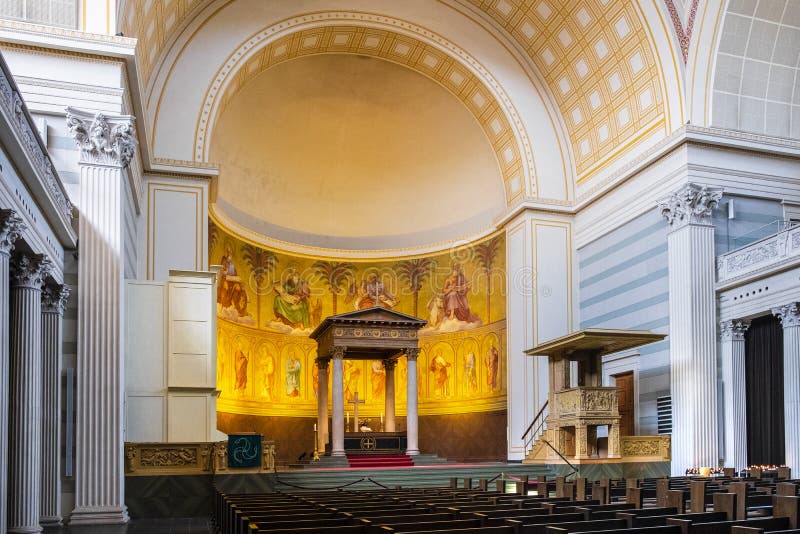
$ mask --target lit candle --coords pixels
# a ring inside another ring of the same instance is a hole
[[[382,426],[383,424],[383,412],[381,412],[380,418],[380,422]]]
[[[346,421],[349,426],[349,411],[347,411],[346,414]]]
[[[314,430],[316,433],[317,429],[317,425],[318,424],[314,423]]]

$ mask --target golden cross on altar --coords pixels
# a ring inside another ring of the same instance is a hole
[[[359,426],[360,426],[358,414],[358,404],[364,404],[366,400],[359,400],[357,390],[354,395],[352,400],[348,401],[349,403],[354,404],[354,423],[353,432],[358,432]]]

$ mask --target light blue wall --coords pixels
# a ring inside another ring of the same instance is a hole
[[[669,300],[667,260],[667,223],[656,208],[578,250],[579,272],[579,293],[581,328],[601,328],[644,329],[666,334],[669,330]],[[669,340],[644,346],[640,348],[639,387],[639,434],[657,434],[656,397],[669,394]]]

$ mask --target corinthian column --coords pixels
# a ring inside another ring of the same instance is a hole
[[[783,337],[784,367],[783,371],[784,383],[784,424],[785,446],[785,464],[795,470],[800,464],[800,303],[794,302],[772,310],[774,314],[780,319],[783,327]]]
[[[724,427],[725,445],[724,450],[725,466],[734,468],[738,471],[748,466],[747,452],[746,395],[745,370],[745,333],[751,322],[744,320],[729,320],[720,323],[721,350],[722,369],[724,389],[724,412],[725,416]]]
[[[417,361],[419,349],[406,349],[407,365],[407,420],[406,424],[407,440],[407,445],[406,454],[413,456],[420,454],[418,443],[418,388]]]
[[[324,455],[327,441],[328,427],[328,371],[329,359],[323,358],[317,358],[316,363],[318,367],[318,389],[317,393],[318,409],[318,450],[321,455]]]
[[[61,492],[60,463],[61,453],[60,442],[61,433],[60,417],[61,411],[60,390],[62,343],[62,322],[63,314],[69,295],[69,289],[63,286],[45,286],[42,293],[42,447],[41,509],[39,522],[44,526],[52,526],[61,524]]]
[[[721,190],[687,184],[667,198],[660,201],[659,206],[670,227],[668,238],[671,386],[673,409],[672,458],[672,475],[681,475],[687,467],[717,466],[719,461],[717,405],[716,356],[716,331],[714,230],[711,221],[711,215],[722,194]]]
[[[11,313],[10,330],[10,385],[8,393],[11,400],[9,440],[13,445],[9,452],[9,507],[8,532],[19,533],[41,532],[40,526],[41,442],[42,419],[41,414],[42,377],[41,324],[41,290],[52,264],[44,256],[21,254],[12,258],[10,308]]]
[[[384,432],[395,432],[395,369],[397,360],[383,360],[383,364],[385,371],[385,419]]]
[[[9,389],[9,269],[10,255],[15,243],[25,228],[21,218],[10,210],[0,210],[0,534],[5,534],[8,522],[7,504],[8,486],[8,465],[9,397],[8,393]]]
[[[80,218],[79,237],[81,248],[78,270],[78,353],[76,399],[76,434],[75,507],[70,519],[70,524],[115,524],[129,521],[124,499],[123,440],[123,332],[124,224],[124,201],[128,184],[126,169],[135,151],[133,117],[94,115],[68,108],[67,125],[80,150]]]
[[[345,456],[344,441],[344,401],[343,378],[343,358],[346,351],[341,347],[335,347],[332,356],[333,367],[332,384],[332,431],[331,456]]]

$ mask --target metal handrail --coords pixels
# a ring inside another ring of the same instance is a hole
[[[547,409],[550,401],[546,401],[543,405],[530,425],[522,437],[526,454],[536,439],[541,435],[543,427],[546,423]]]
[[[531,429],[547,407],[549,403],[548,399],[542,406],[537,414],[534,418],[521,437],[524,441],[526,434],[527,436]]]
[[[564,456],[554,447],[552,445],[548,440],[542,438],[542,441],[562,459],[568,466],[572,468],[572,472],[565,476],[565,479],[574,474],[580,474],[578,468],[574,465],[570,463],[568,459]]]

